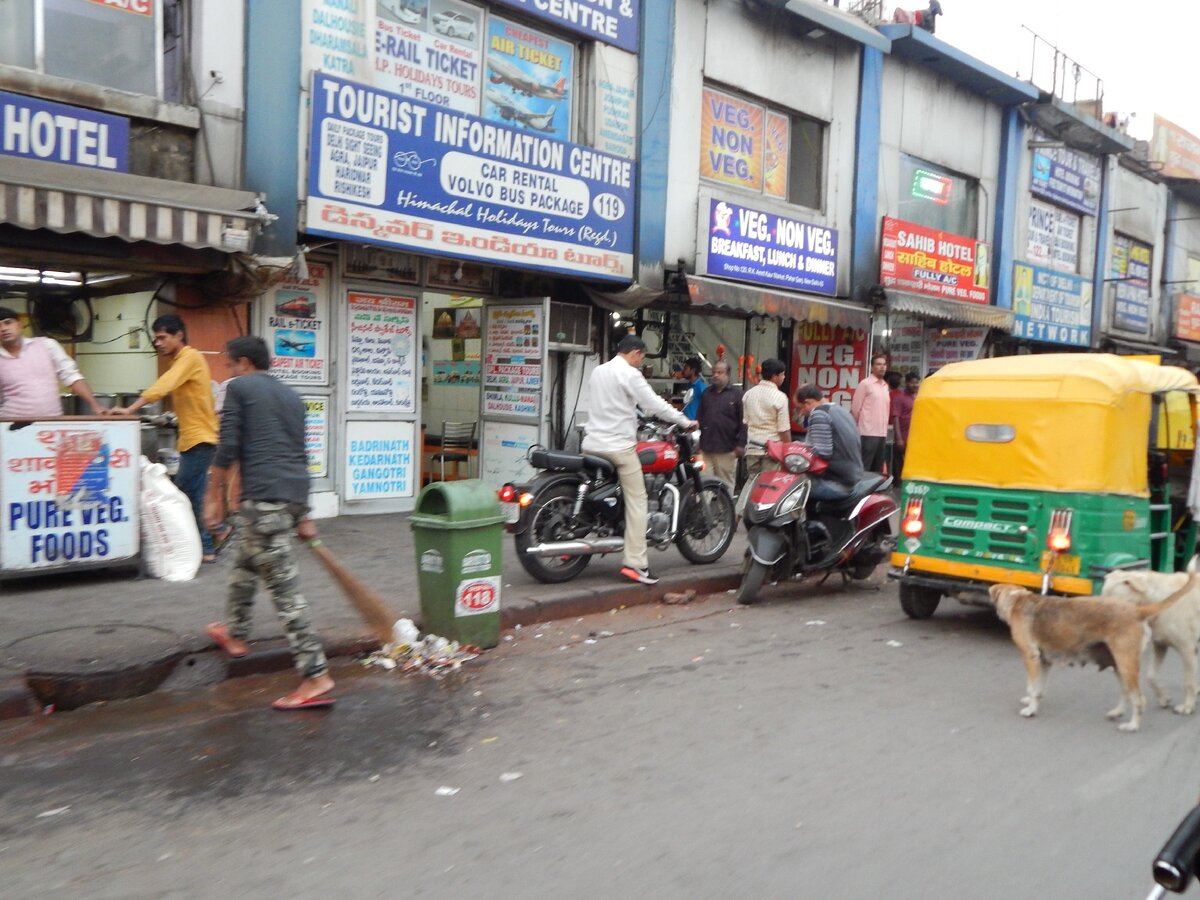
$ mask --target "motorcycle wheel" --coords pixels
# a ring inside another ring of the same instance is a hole
[[[937,589],[916,585],[902,581],[899,586],[899,598],[902,609],[910,618],[918,620],[930,618],[935,612],[939,604],[942,595]]]
[[[591,555],[548,557],[528,555],[526,549],[536,544],[575,539],[581,530],[573,518],[575,491],[567,485],[558,485],[547,491],[539,501],[537,508],[532,511],[529,527],[514,536],[518,560],[527,573],[540,582],[550,584],[566,582],[578,576],[590,562]]]
[[[736,598],[738,603],[744,605],[753,604],[757,599],[757,595],[763,584],[767,574],[767,566],[749,556],[749,564],[743,574],[742,580],[737,592]]]
[[[880,563],[885,559],[887,555],[881,555],[880,543],[888,534],[886,526],[879,526],[871,536],[870,542],[860,549],[850,570],[850,577],[854,580],[865,580],[871,577]]]
[[[711,564],[722,557],[731,543],[735,527],[734,504],[727,491],[715,485],[705,485],[698,491],[690,491],[682,502],[679,533],[675,539],[682,557],[695,564]],[[713,526],[705,530],[704,507],[707,503]]]

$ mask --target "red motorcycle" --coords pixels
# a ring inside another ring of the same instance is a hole
[[[505,484],[497,494],[515,519],[506,527],[513,533],[520,563],[531,576],[544,583],[561,583],[579,576],[593,556],[623,551],[624,504],[614,465],[599,457],[533,447],[527,456],[531,465],[543,471],[528,485]],[[702,464],[694,459],[691,437],[676,427],[656,423],[642,427],[636,447],[647,486],[647,541],[650,548],[665,549],[675,542],[684,558],[699,564],[713,563],[725,553],[733,537],[735,524],[733,501],[724,482],[701,474]]]
[[[896,502],[884,492],[891,484],[891,477],[869,473],[858,482],[846,499],[810,501],[811,476],[820,476],[829,465],[808,446],[798,442],[768,441],[765,445],[766,454],[781,465],[781,470],[760,473],[742,492],[737,506],[748,527],[748,544],[744,574],[737,593],[738,603],[752,604],[765,580],[777,581],[819,573],[841,573],[846,579],[867,579],[888,555],[891,541],[888,519],[897,509]]]

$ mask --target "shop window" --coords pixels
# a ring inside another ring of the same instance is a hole
[[[959,175],[929,162],[901,153],[900,160],[900,182],[898,218],[933,229],[945,231],[968,237],[977,237],[977,195],[979,188],[977,180]]]
[[[823,196],[826,123],[789,111],[778,109],[713,88],[705,88],[702,96],[701,135],[701,177],[708,181],[731,186],[813,209],[822,209]]]
[[[179,39],[182,34],[183,0],[118,0],[109,3],[98,0],[0,0],[0,63],[38,70],[43,74],[169,100],[181,100]],[[44,54],[39,69],[34,48],[40,36]],[[164,73],[161,57],[170,57]],[[160,81],[169,86],[161,90]],[[157,40],[162,27],[162,41]]]

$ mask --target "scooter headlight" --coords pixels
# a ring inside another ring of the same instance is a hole
[[[792,492],[781,501],[777,510],[777,515],[786,515],[790,514],[798,518],[803,511],[806,503],[810,488],[809,482],[805,481],[801,486]]]
[[[799,454],[789,454],[784,457],[784,467],[786,471],[796,474],[802,474],[808,471],[810,467],[810,461],[806,456]]]

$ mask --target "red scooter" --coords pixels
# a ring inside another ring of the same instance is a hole
[[[890,477],[869,473],[859,481],[846,499],[810,501],[811,476],[820,476],[829,465],[808,446],[798,442],[768,441],[765,446],[766,455],[780,464],[781,470],[760,473],[741,493],[737,507],[749,530],[744,573],[737,595],[738,603],[752,604],[765,580],[777,581],[819,573],[841,573],[845,579],[863,580],[869,577],[889,553],[891,540],[888,519],[898,509],[895,501],[883,492],[893,483]]]

